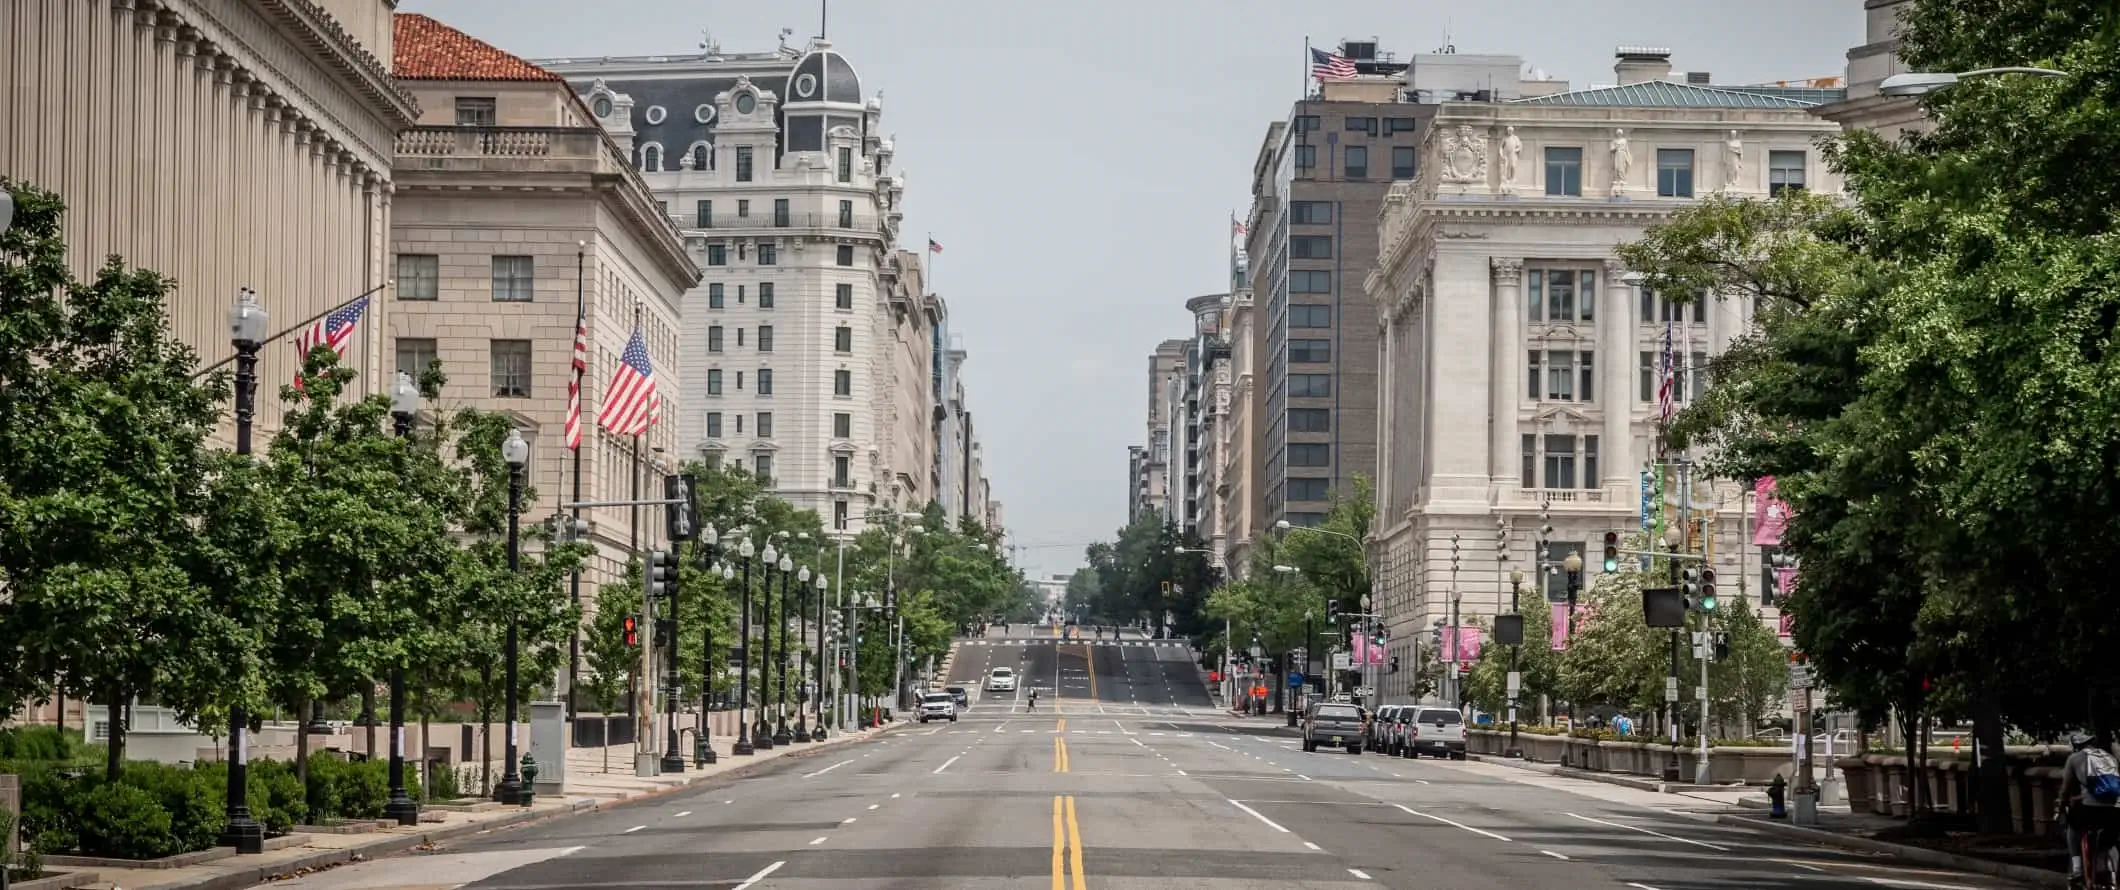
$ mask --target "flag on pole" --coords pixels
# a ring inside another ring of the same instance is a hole
[[[1357,73],[1354,63],[1348,58],[1311,47],[1312,77],[1318,81],[1346,79],[1353,78]]]
[[[1232,214],[1231,221],[1232,231],[1235,236],[1245,236],[1248,230],[1244,224]]]
[[[578,312],[577,327],[572,349],[571,370],[568,394],[568,408],[565,425],[566,446],[570,450],[578,450],[581,442],[581,390],[587,367],[587,354],[585,313]]]
[[[928,252],[935,254],[941,254],[944,249],[940,243],[931,237],[928,240]]]
[[[1676,389],[1678,371],[1675,364],[1674,345],[1674,330],[1672,322],[1667,319],[1666,328],[1663,339],[1662,360],[1662,375],[1658,390],[1659,414],[1661,422],[1668,423],[1675,412]]]
[[[329,345],[342,360],[345,356],[351,338],[369,303],[369,298],[364,296],[330,313],[313,323],[297,335],[294,346],[297,350],[297,368],[292,384],[299,390],[303,385],[300,370],[310,352],[320,345]]]
[[[606,391],[602,409],[597,419],[598,425],[618,435],[640,436],[659,419],[660,398],[652,367],[641,330],[636,325],[621,356],[621,360]]]

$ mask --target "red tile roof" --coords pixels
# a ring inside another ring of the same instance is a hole
[[[399,79],[412,80],[513,81],[560,82],[561,77],[425,15],[413,13],[394,14],[394,46],[392,74]]]

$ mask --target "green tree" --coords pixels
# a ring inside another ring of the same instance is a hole
[[[1517,592],[1515,608],[1523,617],[1523,644],[1519,647],[1495,644],[1484,646],[1477,661],[1470,667],[1465,684],[1467,696],[1485,712],[1507,715],[1507,675],[1513,663],[1521,674],[1518,701],[1520,719],[1536,713],[1541,699],[1560,697],[1559,676],[1560,653],[1551,647],[1553,624],[1547,599],[1536,581],[1532,579]],[[1437,647],[1422,646],[1424,652]]]
[[[1710,664],[1709,681],[1711,713],[1727,736],[1748,736],[1758,728],[1786,695],[1788,671],[1786,651],[1774,629],[1769,627],[1746,597],[1721,597],[1721,607],[1714,615],[1714,630],[1728,635],[1729,657]]]
[[[604,720],[607,731],[610,716],[624,711],[624,699],[638,671],[640,649],[625,641],[624,620],[639,608],[639,590],[622,584],[606,584],[599,587],[595,600],[595,612],[585,625],[582,641],[583,656],[589,671],[581,678],[583,690]]]
[[[1312,530],[1290,529],[1283,533],[1282,561],[1300,570],[1303,579],[1339,602],[1341,611],[1348,613],[1362,612],[1362,599],[1373,589],[1365,550],[1374,509],[1373,490],[1367,477],[1356,475],[1351,490],[1335,491],[1331,508],[1322,522]]]

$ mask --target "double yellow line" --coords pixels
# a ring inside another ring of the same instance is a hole
[[[1053,807],[1052,890],[1086,890],[1086,881],[1083,863],[1082,841],[1077,817],[1074,796],[1054,796]]]
[[[1070,771],[1071,761],[1064,735],[1056,735],[1054,742],[1054,753],[1055,759],[1053,773],[1065,773]],[[1057,721],[1056,733],[1066,733],[1066,724],[1064,718]]]

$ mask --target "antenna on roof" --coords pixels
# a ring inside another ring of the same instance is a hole
[[[828,16],[829,0],[820,0],[820,16],[819,39],[825,39],[828,34],[827,26],[828,22]]]
[[[1452,42],[1451,25],[1450,20],[1446,18],[1445,27],[1443,37],[1443,45],[1436,50],[1436,54],[1454,54],[1457,50]]]
[[[793,33],[794,29],[790,27],[782,27],[779,32],[779,47],[782,51],[787,49],[787,40]]]
[[[718,54],[720,50],[719,46],[712,36],[710,29],[702,29],[699,48],[707,54]]]

